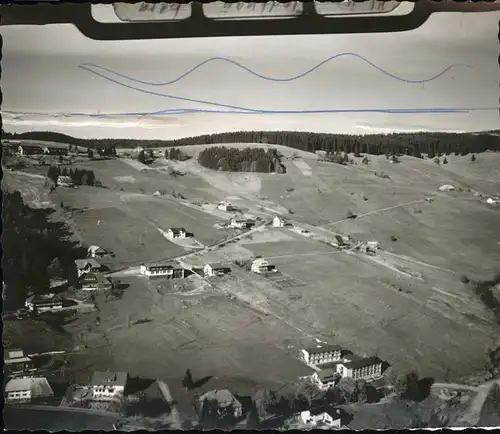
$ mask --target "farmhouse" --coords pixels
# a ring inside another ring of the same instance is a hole
[[[251,266],[251,270],[252,272],[261,274],[271,272],[276,272],[277,270],[275,266],[276,265],[273,265],[269,264],[267,260],[263,258],[257,258],[252,262]]]
[[[174,263],[170,262],[169,263],[159,264],[141,264],[140,269],[140,273],[146,276],[150,279],[159,278],[165,277],[170,279],[175,278],[185,278],[185,269]]]
[[[231,270],[229,266],[220,264],[221,263],[207,263],[204,267],[204,276],[206,277],[217,276],[221,276],[225,274],[230,272]]]
[[[301,356],[304,361],[308,364],[315,365],[336,362],[342,360],[343,354],[348,352],[341,347],[337,345],[328,345],[326,346],[313,348],[303,349],[301,351]]]
[[[67,155],[68,153],[68,149],[64,147],[45,147],[43,148],[43,152],[44,154],[53,155]]]
[[[88,291],[101,290],[108,290],[112,289],[112,282],[108,277],[93,273],[89,273],[82,274],[79,280],[80,286],[82,290]]]
[[[75,261],[77,272],[77,277],[80,278],[83,274],[92,273],[97,273],[102,269],[101,264],[100,264],[95,260],[91,258],[89,259],[76,259]]]
[[[25,302],[25,306],[31,311],[36,311],[40,312],[51,311],[62,309],[63,305],[63,299],[53,294],[49,294],[43,295],[39,294],[35,294],[28,298]]]
[[[87,255],[92,258],[102,258],[108,255],[110,253],[101,247],[95,245],[91,245],[88,249],[87,251]]]
[[[288,220],[279,216],[275,216],[272,223],[273,227],[284,227],[288,225],[290,225],[289,224]]]
[[[108,401],[120,399],[124,396],[125,387],[127,382],[128,376],[127,372],[94,372],[91,382],[92,394],[92,399],[95,400],[102,401],[100,400]]]
[[[340,375],[334,370],[329,368],[327,369],[321,370],[314,373],[311,377],[312,381],[318,385],[321,390],[326,390],[335,385],[340,378]]]
[[[248,229],[254,226],[255,225],[255,221],[251,219],[240,219],[232,218],[229,223],[229,227],[241,229]]]
[[[167,232],[167,235],[171,238],[186,238],[186,234],[187,234],[186,230],[183,228],[169,228]]]
[[[45,377],[30,378],[25,377],[23,378],[15,378],[8,381],[5,386],[5,396],[6,402],[14,403],[29,402],[34,399],[53,396],[53,390]]]
[[[348,362],[343,361],[337,364],[337,372],[344,378],[349,377],[355,380],[363,379],[366,380],[377,378],[382,375],[382,361],[378,357],[360,358],[353,358]]]
[[[69,176],[58,176],[57,180],[57,184],[58,186],[71,187],[74,185],[72,178]]]
[[[320,425],[324,425],[333,428],[341,428],[341,417],[339,409],[334,409],[330,407],[319,407],[313,409],[304,411],[300,413],[300,421],[305,424],[314,425],[312,426]]]
[[[17,375],[26,375],[27,373],[35,371],[34,363],[32,359],[27,356],[22,349],[11,349],[9,350],[5,350],[4,357],[4,375],[16,376]]]
[[[41,146],[30,144],[24,144],[19,146],[17,150],[17,151],[20,156],[24,156],[42,154],[43,150]]]
[[[229,211],[235,211],[235,209],[233,205],[230,202],[226,201],[222,201],[217,205],[217,209],[228,212]]]
[[[213,390],[206,393],[199,397],[198,402],[194,405],[199,415],[203,410],[203,406],[206,401],[215,401],[217,405],[219,416],[223,416],[229,411],[231,412],[231,416],[236,419],[241,417],[243,413],[243,410],[241,402],[235,398],[233,394],[227,389],[221,390]]]

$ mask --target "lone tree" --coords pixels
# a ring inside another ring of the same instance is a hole
[[[419,378],[417,373],[413,371],[412,372],[398,376],[394,385],[397,394],[399,398],[406,400],[417,400],[419,388],[418,384]]]
[[[144,164],[146,160],[146,158],[144,150],[141,150],[138,155],[138,160],[139,162]]]
[[[369,160],[367,156],[365,156],[362,161],[363,164],[367,165],[369,162]]]
[[[346,214],[346,218],[349,219],[353,219],[357,217],[356,214],[353,213],[352,210],[349,209]]]
[[[448,164],[448,159],[447,161],[446,156],[443,160],[442,164]]]
[[[472,162],[476,161],[476,158],[474,154],[471,156],[471,160]]]
[[[93,159],[94,155],[94,153],[92,149],[90,148],[88,148],[87,151],[87,155],[89,159]]]
[[[340,392],[346,403],[350,403],[354,401],[356,397],[356,384],[354,380],[352,378],[348,377],[344,377],[339,381],[338,386]]]

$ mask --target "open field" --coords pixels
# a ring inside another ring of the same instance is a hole
[[[95,366],[179,381],[188,367],[196,378],[213,375],[221,382],[244,387],[288,383],[309,370],[295,358],[298,349],[321,341],[341,344],[358,353],[383,357],[399,371],[417,370],[420,375],[448,381],[472,374],[484,366],[486,350],[497,342],[498,328],[492,315],[459,279],[462,274],[484,281],[500,270],[500,209],[481,203],[468,188],[493,195],[500,154],[484,153],[472,164],[469,156],[447,156],[449,164],[439,166],[431,161],[401,156],[401,164],[389,164],[384,156],[370,156],[370,163],[344,166],[318,161],[316,155],[303,152],[302,158],[312,173],[306,175],[291,160],[285,160],[287,174],[230,173],[216,172],[201,167],[194,159],[181,163],[158,159],[145,173],[119,160],[90,161],[77,167],[91,169],[107,188],[83,187],[75,189],[57,188],[49,200],[76,208],[69,222],[82,242],[107,247],[116,253],[115,264],[136,267],[141,261],[152,261],[184,254],[187,250],[165,238],[158,229],[185,227],[201,243],[208,246],[229,236],[233,232],[214,228],[224,216],[171,197],[172,192],[182,193],[189,202],[216,201],[227,198],[254,215],[271,216],[279,212],[308,229],[332,237],[334,232],[348,234],[359,240],[379,240],[382,249],[374,258],[353,252],[348,254],[285,228],[258,230],[242,241],[185,259],[191,265],[247,259],[259,254],[269,259],[281,272],[267,279],[234,266],[231,275],[192,282],[193,292],[177,293],[131,276],[122,279],[130,284],[122,300],[99,304],[101,324],[95,326],[95,313],[83,316],[68,328],[89,341],[89,349],[79,357],[89,359]],[[438,192],[438,187],[446,182],[465,189],[448,193]],[[187,175],[174,177],[167,173],[171,165]],[[130,322],[146,318],[152,321],[128,327]],[[348,209],[359,216],[355,219],[345,220]],[[374,172],[385,172],[390,178],[375,177]],[[157,198],[151,194],[162,189],[166,194]],[[434,195],[433,203],[424,199]],[[193,155],[203,147],[192,149]]]
[[[236,300],[229,300],[222,295],[212,291],[195,297],[188,296],[162,295],[154,290],[142,278],[131,278],[122,280],[130,284],[121,300],[106,303],[98,300],[100,323],[93,340],[90,334],[82,335],[90,348],[102,344],[102,334],[106,335],[109,346],[106,352],[112,354],[112,365],[109,369],[125,370],[134,376],[138,375],[167,379],[172,378],[179,383],[188,367],[195,377],[213,376],[226,383],[246,383],[252,387],[258,384],[276,385],[295,380],[297,376],[307,374],[311,370],[287,353],[287,344],[298,335],[294,330],[270,317],[258,314]],[[82,318],[78,324],[72,324],[74,334],[94,321],[89,316],[87,322]],[[135,320],[148,318],[151,322],[130,326]]]

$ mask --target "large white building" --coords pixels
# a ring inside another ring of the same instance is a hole
[[[128,374],[125,372],[94,372],[91,382],[92,392],[92,399],[98,401],[102,400],[106,401],[117,400],[121,399],[124,395],[125,389],[127,382]]]
[[[218,263],[206,263],[203,269],[204,275],[204,277],[222,276],[227,273],[228,273],[232,270],[229,266]]]
[[[331,428],[341,428],[341,419],[340,410],[336,409],[326,408],[321,408],[317,409],[313,409],[304,411],[300,413],[300,421],[305,424],[313,426],[323,426]]]
[[[25,306],[31,311],[36,311],[40,312],[53,311],[58,310],[63,308],[63,299],[55,294],[35,294],[28,298],[25,302]]]
[[[279,216],[275,216],[272,223],[273,227],[284,227],[288,225],[290,225],[289,224],[288,220],[284,218]]]
[[[363,379],[364,381],[381,377],[382,373],[382,367],[383,361],[376,357],[369,357],[367,358],[351,358],[349,361],[348,358],[344,361],[338,363],[336,367],[337,372],[344,378],[348,377],[357,380]]]
[[[300,351],[302,359],[308,364],[313,365],[317,365],[334,362],[341,361],[343,356],[347,351],[341,347],[337,345],[324,345],[326,346],[303,349]]]
[[[53,396],[53,391],[46,378],[42,377],[31,378],[27,377],[21,378],[13,378],[6,382],[5,389],[5,400],[10,403],[29,402],[34,399],[39,398],[43,398]]]
[[[172,238],[186,238],[187,234],[186,230],[183,228],[169,228],[167,232],[168,237]]]
[[[141,264],[140,269],[140,273],[151,279],[163,277],[168,278],[185,278],[185,272],[184,268],[169,262],[170,263],[158,264]]]

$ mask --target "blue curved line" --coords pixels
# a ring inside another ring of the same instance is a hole
[[[291,114],[296,113],[323,113],[338,112],[335,110],[331,111],[327,110],[317,110],[313,111],[309,110],[285,111],[280,110],[280,111],[260,109],[250,108],[226,104],[217,103],[203,100],[199,100],[178,96],[142,89],[126,84],[85,67],[81,67],[91,73],[101,77],[113,83],[123,87],[143,93],[161,97],[202,104],[236,110],[235,113],[242,113],[246,112],[251,113],[287,113]]]
[[[413,80],[402,77],[389,72],[383,69],[359,54],[351,52],[345,52],[329,57],[310,69],[300,74],[294,76],[283,78],[273,77],[260,74],[241,64],[235,61],[225,57],[213,57],[205,60],[178,77],[170,81],[160,82],[151,82],[131,77],[93,63],[82,63],[78,67],[89,70],[89,67],[97,68],[136,83],[152,86],[167,86],[178,82],[206,64],[217,61],[226,62],[246,71],[255,76],[262,79],[275,82],[289,82],[297,80],[306,76],[333,60],[343,57],[354,57],[363,61],[375,69],[389,77],[402,82],[414,84],[420,84],[432,81],[442,76],[452,69],[458,67],[464,67],[471,68],[471,65],[454,64],[449,66],[439,73],[433,76],[419,80]]]

